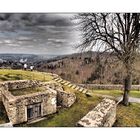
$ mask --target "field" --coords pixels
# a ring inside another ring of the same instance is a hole
[[[118,105],[117,110],[117,120],[115,124],[114,125],[114,126],[119,127],[140,127],[140,104],[136,103],[131,103],[129,107],[128,105],[127,107],[122,105]]]
[[[4,69],[0,69],[0,81],[16,80],[22,80],[26,79],[31,80],[35,80],[48,81],[52,80],[52,76],[50,74],[41,72],[33,71],[26,71],[20,70]]]
[[[57,113],[49,116],[44,120],[35,123],[18,125],[16,126],[33,127],[74,127],[77,122],[78,121],[87,113],[97,105],[102,99],[101,97],[98,97],[94,95],[94,93],[98,94],[109,95],[116,97],[120,96],[122,95],[122,91],[116,90],[94,90],[93,93],[93,97],[88,97],[66,86],[64,88],[65,91],[73,92],[76,94],[77,98],[76,102],[72,107],[68,108],[59,109]],[[117,120],[114,126],[117,127],[133,126],[134,127],[140,126],[140,117],[139,119],[140,113],[140,104],[132,103],[131,102],[130,106],[126,107],[122,105],[118,105],[117,108]],[[9,70],[3,69],[5,70],[0,70],[0,80],[2,81],[9,80],[28,79],[37,79],[43,81],[48,81],[52,80],[52,76],[50,74],[38,72],[37,71],[31,72],[32,71],[13,70]],[[5,111],[0,101],[0,123],[8,122],[7,121],[7,117]],[[136,97],[140,97],[140,91],[131,91],[130,96]],[[40,89],[35,89],[38,90]],[[25,93],[27,92],[26,90]]]

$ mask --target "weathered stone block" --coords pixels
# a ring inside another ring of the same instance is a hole
[[[41,84],[44,86],[46,86],[50,88],[55,90],[59,90],[63,91],[63,89],[62,85],[56,82],[42,82]]]
[[[76,95],[73,93],[69,93],[59,90],[57,90],[57,104],[65,107],[70,107],[73,103],[74,105],[74,103],[76,100]]]
[[[18,80],[16,81],[9,81],[5,82],[5,86],[7,84],[9,90],[22,89],[26,88],[35,87],[41,84],[39,83],[41,82],[34,80]]]
[[[77,124],[77,126],[88,127],[111,127],[114,123],[116,119],[116,104],[114,100],[109,99],[105,98],[106,99],[103,99],[101,103],[100,103],[91,111],[80,120]]]

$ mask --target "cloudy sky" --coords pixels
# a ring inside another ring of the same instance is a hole
[[[73,14],[30,14],[20,14],[10,14],[6,13],[8,14],[0,14],[0,53],[13,53],[44,54],[70,54],[79,51],[75,49],[75,45],[77,44],[79,40],[79,36],[77,31],[76,30],[72,20]]]

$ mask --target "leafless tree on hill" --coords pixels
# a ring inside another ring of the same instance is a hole
[[[124,90],[123,101],[122,101],[124,105],[128,105],[129,103],[129,96],[128,96],[131,89],[132,81],[133,66],[135,62],[139,52],[140,44],[140,14],[138,13],[81,13],[77,15],[78,21],[78,25],[80,25],[80,29],[82,32],[82,42],[79,46],[82,50],[87,49],[92,49],[96,46],[98,45],[103,50],[101,51],[111,53],[114,55],[122,62],[125,67],[126,75],[124,78]]]

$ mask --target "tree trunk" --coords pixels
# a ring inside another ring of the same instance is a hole
[[[132,81],[132,76],[131,72],[128,72],[124,81],[124,90],[123,99],[122,103],[126,106],[130,105],[129,104],[129,94],[131,89]]]

